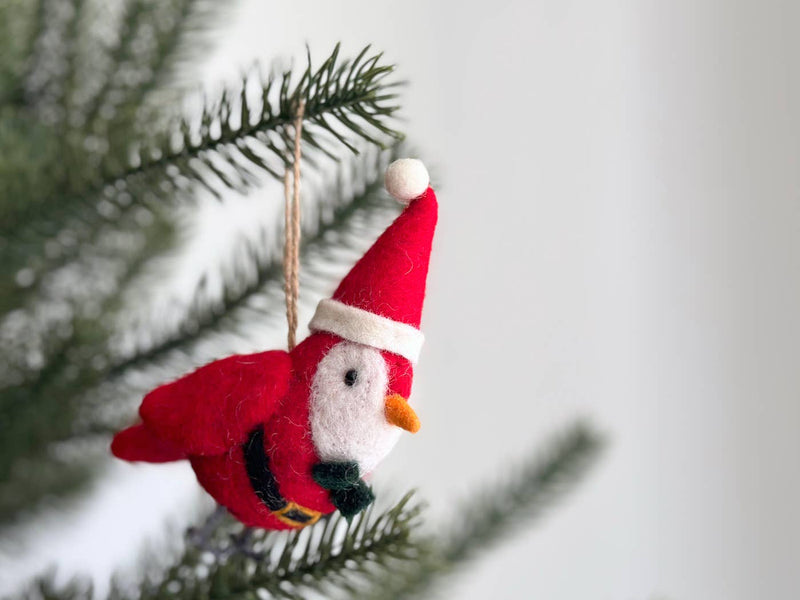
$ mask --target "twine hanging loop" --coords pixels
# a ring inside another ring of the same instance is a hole
[[[305,102],[301,100],[298,104],[293,123],[294,135],[294,149],[292,165],[287,165],[284,176],[285,218],[285,239],[283,263],[287,321],[288,325],[287,343],[290,351],[296,346],[296,332],[298,324],[299,270],[299,251],[301,230],[300,225],[300,175],[302,126],[305,106]]]

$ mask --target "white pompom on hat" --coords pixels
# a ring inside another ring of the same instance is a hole
[[[410,158],[403,158],[392,162],[386,170],[384,182],[387,190],[393,197],[402,203],[407,204],[412,200],[419,197],[427,190],[430,180],[428,172],[421,160]]]

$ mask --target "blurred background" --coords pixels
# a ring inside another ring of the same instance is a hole
[[[431,172],[441,208],[423,323],[427,342],[416,374],[414,400],[423,424],[420,434],[404,437],[376,475],[376,488],[401,490],[416,486],[430,505],[429,521],[452,518],[456,500],[478,493],[487,480],[505,473],[550,432],[579,415],[588,417],[606,434],[610,446],[585,482],[550,514],[455,577],[444,598],[740,599],[797,597],[800,547],[800,469],[800,363],[800,40],[800,5],[794,2],[631,1],[336,2],[244,0],[223,10],[207,46],[198,47],[189,62],[207,91],[236,80],[256,59],[267,66],[277,56],[303,65],[306,43],[318,64],[340,40],[349,57],[369,43],[395,65],[403,87],[400,129]],[[115,569],[133,568],[131,548],[162,543],[192,519],[204,501],[188,465],[142,466],[105,461],[104,474],[82,499],[8,530],[0,560],[0,593],[10,591],[51,564],[64,573],[86,572],[102,583]],[[208,264],[221,264],[236,240],[253,234],[280,209],[281,185],[268,181],[263,188],[217,200],[203,198],[183,213],[180,249],[149,276],[171,283],[168,298],[190,297],[193,285]],[[281,320],[253,324],[246,350],[282,347],[285,333]],[[326,289],[302,288],[301,328]],[[148,299],[156,311],[172,305],[161,296]]]

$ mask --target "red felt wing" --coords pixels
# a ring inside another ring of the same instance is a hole
[[[171,462],[187,458],[185,452],[179,447],[158,437],[142,423],[140,423],[115,434],[111,446],[111,451],[116,457],[129,461],[141,461],[155,463]]]
[[[148,430],[172,446],[182,449],[185,454],[207,456],[225,453],[232,447],[243,443],[254,426],[267,421],[287,390],[291,373],[291,360],[285,351],[270,351],[251,355],[236,355],[210,363],[172,383],[166,384],[150,392],[144,399],[140,408],[140,414]]]

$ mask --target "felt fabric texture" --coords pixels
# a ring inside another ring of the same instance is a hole
[[[213,362],[174,382],[157,388],[145,397],[140,408],[140,415],[145,425],[158,437],[180,446],[188,455],[210,455],[222,453],[232,446],[243,443],[255,425],[268,419],[287,390],[290,376],[291,362],[289,355],[283,351],[271,351],[246,356],[236,355]]]
[[[313,331],[327,331],[348,340],[383,350],[391,351],[408,359],[413,363],[417,363],[424,340],[424,335],[415,327],[389,319],[362,309],[347,305],[332,299],[323,299],[318,305],[309,327]]]
[[[334,505],[345,517],[349,519],[369,505],[374,499],[374,494],[364,481],[359,478],[359,465],[354,462],[332,462],[314,465],[312,472],[315,481],[321,486],[331,491],[331,499]]]
[[[359,480],[357,484],[343,489],[338,489],[331,492],[332,501],[335,506],[348,521],[352,519],[357,513],[365,509],[373,502],[375,497],[371,489],[363,481]]]
[[[286,500],[281,494],[277,481],[269,466],[269,458],[264,448],[264,425],[259,425],[251,433],[247,441],[242,447],[245,460],[245,466],[253,491],[259,499],[271,512],[273,516],[283,523],[293,527],[301,527],[316,522],[322,513],[309,509],[294,502]]]
[[[243,452],[246,470],[253,490],[261,501],[272,511],[278,511],[284,508],[289,502],[280,494],[278,483],[269,467],[269,458],[264,449],[264,425],[259,425],[251,433],[247,441],[243,446]]]
[[[312,476],[317,483],[324,488],[330,490],[336,490],[349,488],[357,483],[360,477],[360,471],[357,463],[352,461],[345,462],[335,462],[319,463],[313,466],[312,471]]]
[[[427,169],[420,160],[411,158],[405,158],[394,161],[387,169],[384,179],[385,189],[396,199],[402,203],[408,204],[412,200],[420,196],[429,187],[429,175]]]
[[[115,435],[111,448],[115,456],[130,461],[161,462],[188,459],[205,491],[246,525],[274,529],[300,528],[337,509],[349,518],[372,502],[374,495],[361,478],[373,469],[392,447],[401,431],[387,421],[387,397],[406,401],[412,391],[413,362],[397,344],[361,344],[335,332],[318,329],[290,352],[274,351],[228,357],[211,363],[146,395],[139,410],[141,422]],[[419,329],[432,238],[437,218],[437,203],[431,188],[415,198],[344,279],[332,297],[334,301],[369,314],[355,323],[375,322],[375,316],[390,320],[395,330]]]
[[[411,408],[406,399],[398,394],[394,394],[386,397],[384,411],[387,422],[411,433],[415,433],[419,430],[421,425],[418,417],[413,409]]]
[[[181,447],[157,436],[144,424],[137,424],[117,434],[112,441],[111,450],[114,455],[127,461],[141,461],[155,463],[172,462],[188,457]]]
[[[378,349],[344,341],[333,346],[321,361],[312,380],[310,403],[310,424],[315,447],[318,455],[324,461],[353,461],[358,463],[362,473],[370,472],[388,453],[398,440],[401,431],[387,422],[385,414],[385,401],[388,389],[388,372],[386,362]],[[358,373],[353,385],[349,385],[345,378],[352,369]]]

